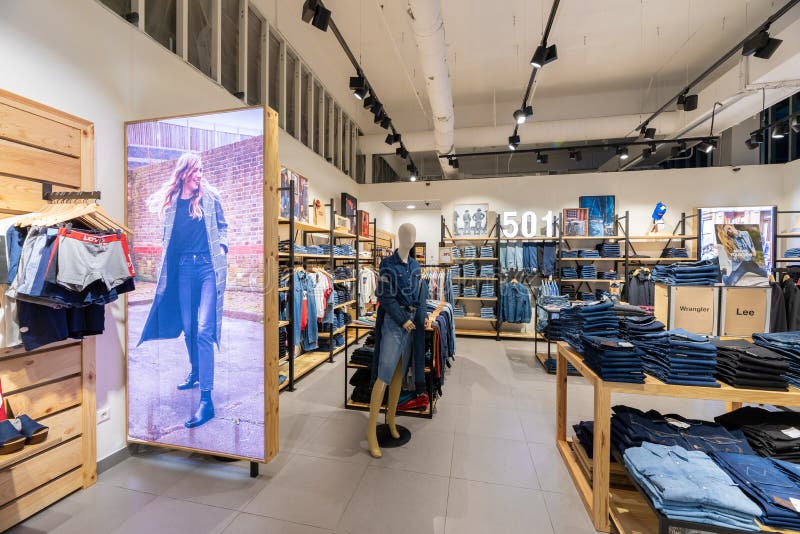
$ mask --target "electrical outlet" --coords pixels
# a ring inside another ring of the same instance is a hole
[[[110,409],[108,406],[97,411],[97,424],[99,424],[109,420],[110,418]]]

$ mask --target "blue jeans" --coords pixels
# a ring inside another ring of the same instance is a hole
[[[216,326],[216,285],[214,269],[210,257],[204,253],[199,255],[184,255],[179,258],[179,272],[178,276],[180,309],[185,341],[190,360],[192,373],[198,376],[200,389],[204,391],[213,390],[214,374],[214,350],[213,343]]]
[[[395,370],[401,361],[403,373],[406,370],[412,350],[413,335],[395,322],[391,317],[386,317],[383,323],[381,333],[381,342],[378,365],[377,378],[387,384],[391,382]]]

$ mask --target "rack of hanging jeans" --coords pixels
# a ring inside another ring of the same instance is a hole
[[[548,373],[556,374],[556,360],[553,355],[551,343],[561,340],[560,332],[559,311],[570,306],[568,296],[560,294],[558,284],[552,280],[542,280],[541,284],[534,292],[535,297],[534,318],[536,333],[543,335],[547,353],[540,353],[538,349],[539,341],[538,335],[534,339],[534,354]],[[577,375],[577,370],[570,365],[568,371],[571,375]]]

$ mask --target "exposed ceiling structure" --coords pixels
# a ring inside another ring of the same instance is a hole
[[[634,127],[786,3],[786,0],[619,0],[562,0],[548,41],[558,45],[558,60],[546,66],[535,80],[532,120],[520,127],[521,147],[622,138],[635,135]],[[552,0],[487,2],[480,0],[431,0],[441,6],[455,125],[454,142],[456,152],[503,147],[513,128],[512,112],[517,109],[530,73],[530,58],[541,37]],[[381,98],[412,154],[436,151],[434,127],[421,51],[414,33],[410,2],[382,2],[378,0],[329,0],[324,4],[331,10],[337,24]],[[800,83],[800,5],[772,26],[771,34],[785,41],[770,60],[735,56],[704,82],[697,111],[687,112],[670,109],[653,122],[662,137],[707,134],[711,109],[716,100],[726,104],[717,113],[716,131],[735,125],[761,110],[761,85],[768,83],[767,106],[796,91]],[[374,125],[368,112],[355,106],[354,116],[362,127],[361,150],[369,155],[394,153],[384,142],[385,132]],[[309,27],[315,41],[332,45],[330,36]],[[343,85],[351,74],[345,59],[341,64]],[[390,161],[390,166],[402,172],[403,168]]]

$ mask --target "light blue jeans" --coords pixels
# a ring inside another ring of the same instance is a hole
[[[379,355],[378,370],[378,374],[377,378],[387,384],[391,382],[393,375],[398,364],[402,359],[402,368],[403,372],[407,368],[412,350],[413,334],[407,331],[401,326],[397,324],[394,320],[387,316],[384,320],[381,332],[381,343]]]

